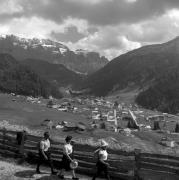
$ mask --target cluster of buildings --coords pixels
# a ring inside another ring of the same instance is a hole
[[[152,124],[148,122],[161,121],[166,121],[168,114],[164,113],[156,114],[154,115],[148,114],[144,111],[146,110],[141,110],[138,106],[134,104],[134,105],[130,104],[128,105],[122,102],[112,102],[104,98],[88,97],[82,97],[64,98],[60,100],[55,99],[51,97],[47,100],[45,100],[41,97],[36,98],[28,96],[29,97],[25,97],[27,102],[36,103],[40,105],[55,109],[58,111],[68,112],[72,113],[76,113],[85,115],[87,119],[91,120],[90,123],[91,127],[98,128],[102,127],[103,128],[106,126],[111,126],[111,130],[117,132],[121,129],[129,128],[132,129],[138,129],[142,128],[150,130],[152,129],[150,124]],[[14,96],[18,96],[19,95],[11,94]]]

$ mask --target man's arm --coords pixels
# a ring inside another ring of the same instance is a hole
[[[44,151],[44,144],[41,140],[40,145],[40,150],[43,156],[46,160],[48,159]]]
[[[94,155],[98,153],[100,150],[100,148],[98,148],[98,149],[94,151]]]
[[[107,166],[109,166],[109,163],[107,163],[103,160],[102,155],[103,154],[99,154],[99,161]]]

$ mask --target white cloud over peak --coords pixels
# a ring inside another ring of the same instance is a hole
[[[104,55],[110,59],[111,59],[117,56],[130,50],[135,49],[141,46],[140,43],[136,42],[129,41],[125,36],[121,36],[123,35],[115,28],[111,28],[109,27],[105,29],[102,28],[97,32],[81,39],[77,42],[73,44],[69,42],[69,46],[74,49],[76,48],[81,49],[86,49],[92,51],[96,51],[100,52],[101,55]]]
[[[0,0],[0,34],[14,34],[30,38],[34,37],[41,38],[50,38],[68,45],[74,49],[86,49],[92,51],[97,51],[111,59],[123,53],[147,44],[160,43],[167,41],[179,35],[179,0],[89,0],[11,0]]]
[[[23,18],[15,18],[6,24],[2,26],[4,30],[3,31],[2,33],[5,34],[12,34],[23,37],[30,38],[36,37],[39,38],[48,38],[48,33],[55,29],[56,30],[58,29],[60,32],[60,28],[62,32],[63,30],[63,26],[61,29],[61,26],[52,21],[48,21],[37,17],[25,18],[21,17]],[[0,27],[0,31],[1,33],[1,29]]]

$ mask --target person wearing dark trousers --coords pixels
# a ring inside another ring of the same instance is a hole
[[[96,164],[97,168],[97,172],[94,175],[92,179],[93,180],[94,180],[101,175],[102,172],[104,172],[105,178],[108,180],[110,180],[109,171],[108,173],[109,164],[107,162],[108,155],[107,150],[108,143],[103,140],[101,142],[101,147],[94,152],[97,153],[98,157],[97,155],[98,159]]]
[[[58,175],[58,176],[60,179],[64,179],[64,170],[67,171],[71,171],[72,173],[72,179],[74,180],[78,180],[80,179],[76,177],[75,170],[71,168],[70,164],[74,162],[73,157],[73,149],[72,140],[72,136],[67,136],[65,139],[66,142],[63,147],[63,155],[60,168],[59,167],[60,171]]]
[[[44,162],[48,162],[48,166],[49,165],[51,169],[51,173],[54,174],[58,173],[54,171],[53,165],[53,161],[51,159],[51,155],[49,150],[50,146],[49,136],[50,138],[50,136],[48,132],[45,132],[44,134],[44,138],[40,141],[38,149],[39,151],[39,159],[37,163],[36,173],[40,174],[41,173],[40,170],[40,165],[44,163]]]

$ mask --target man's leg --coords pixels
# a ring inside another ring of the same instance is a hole
[[[39,173],[40,173],[40,166],[43,162],[44,161],[42,156],[39,152],[39,158],[37,164],[36,172]]]
[[[106,178],[108,180],[110,180],[109,171],[108,172],[108,167],[104,168],[105,179]]]
[[[98,176],[99,178],[99,176],[101,173],[101,168],[97,167],[97,171],[94,175],[92,179],[93,180],[95,180]]]
[[[49,152],[47,152],[45,153],[48,159],[49,160],[47,160],[49,165],[51,169],[51,173],[54,173],[53,160],[52,162],[51,156]]]

